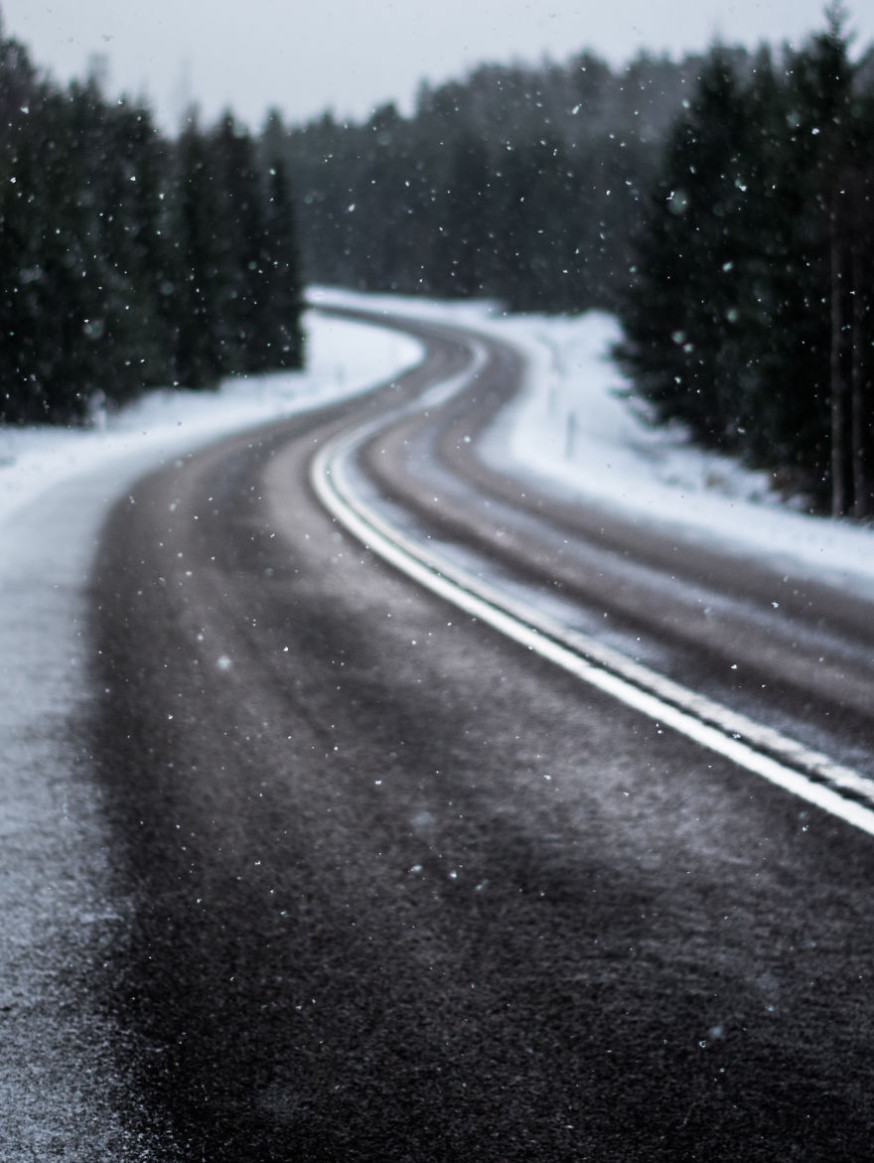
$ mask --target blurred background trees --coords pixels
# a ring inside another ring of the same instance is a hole
[[[360,123],[338,121],[329,111],[301,126],[286,125],[274,109],[256,134],[228,115],[207,129],[193,115],[174,140],[157,132],[147,107],[105,100],[96,79],[61,90],[34,68],[20,44],[0,38],[0,420],[69,422],[86,418],[96,394],[120,403],[151,385],[210,386],[223,376],[299,367],[304,356],[300,323],[305,283],[456,298],[489,297],[511,311],[581,312],[595,307],[618,313],[625,336],[616,356],[656,422],[682,420],[697,441],[773,469],[781,482],[837,515],[874,514],[874,419],[872,298],[874,282],[874,55],[851,60],[843,12],[833,5],[823,28],[799,48],[714,48],[679,61],[643,54],[617,70],[589,51],[536,67],[490,64],[436,88],[423,83],[410,115],[387,103]]]
[[[295,175],[306,279],[368,290],[496,299],[508,310],[575,312],[597,307],[618,313],[626,338],[617,353],[636,393],[650,402],[656,421],[682,420],[697,441],[773,469],[789,491],[804,491],[815,506],[861,517],[874,513],[874,401],[872,363],[874,60],[870,50],[852,65],[841,9],[828,10],[825,28],[799,49],[716,47],[678,62],[643,54],[618,71],[590,52],[538,67],[488,65],[435,89],[424,84],[409,117],[386,105],[361,124],[336,121],[329,113],[302,127],[285,127],[274,113],[270,139]]]
[[[300,322],[302,303],[296,229],[287,180],[263,164],[254,140],[228,116],[214,130],[202,131],[193,119],[176,141],[159,134],[146,106],[106,100],[95,77],[62,90],[35,69],[22,45],[0,36],[0,419],[8,423],[74,423],[86,420],[96,401],[119,405],[151,386],[209,387],[226,375],[301,366],[303,352]]]
[[[635,264],[618,305],[626,339],[617,352],[637,391],[653,404],[658,419],[683,419],[701,444],[739,454],[752,464],[778,469],[789,487],[801,489],[835,516],[874,514],[874,231],[874,90],[861,65],[851,65],[841,12],[831,9],[826,27],[800,50],[775,56],[764,48],[748,63],[715,48],[703,70],[693,98],[671,131],[635,247]]]

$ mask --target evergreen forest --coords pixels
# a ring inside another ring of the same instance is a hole
[[[635,244],[634,261],[617,308],[626,336],[617,353],[637,392],[651,403],[659,420],[681,419],[701,444],[733,453],[776,472],[789,491],[806,493],[817,507],[838,516],[874,516],[874,88],[851,63],[838,14],[831,11],[828,30],[814,36],[802,51],[783,54],[778,61],[763,49],[744,71],[722,49],[714,49],[702,70],[694,96],[670,131]]]
[[[360,123],[325,113],[303,125],[286,124],[275,109],[255,133],[228,115],[205,129],[193,113],[174,139],[159,132],[146,105],[105,99],[95,79],[61,88],[33,67],[23,46],[0,37],[0,386],[0,419],[8,422],[82,422],[100,399],[119,404],[152,385],[213,386],[222,376],[300,367],[304,356],[300,323],[305,283],[444,297],[488,297],[510,310],[578,313],[598,307],[618,314],[625,338],[614,354],[654,422],[682,421],[696,441],[771,470],[784,488],[820,510],[862,518],[874,515],[874,52],[855,52],[845,15],[837,3],[803,45],[747,49],[720,45],[680,60],[641,54],[621,69],[584,50],[561,63],[481,65],[462,80],[421,86],[411,113],[386,103]]]
[[[95,78],[63,89],[35,69],[24,46],[0,35],[0,420],[9,423],[83,423],[97,406],[124,404],[150,386],[212,387],[224,376],[301,367],[304,349],[300,321],[303,302],[294,205],[283,159],[265,158],[255,137],[229,114],[204,131],[193,117],[175,141],[159,133],[145,105],[105,99]]]
[[[365,123],[341,122],[328,113],[303,126],[285,126],[276,111],[265,122],[261,138],[294,172],[306,280],[376,291],[496,299],[511,311],[581,312],[595,307],[618,313],[626,339],[615,354],[655,421],[682,420],[698,442],[770,469],[787,492],[805,495],[813,508],[860,517],[874,515],[874,318],[871,311],[874,280],[874,53],[850,54],[851,38],[839,6],[800,49],[761,47],[755,51],[721,45],[678,61],[643,54],[618,71],[590,52],[539,66],[482,65],[462,81],[421,88],[413,112],[404,117],[393,104],[380,107]]]

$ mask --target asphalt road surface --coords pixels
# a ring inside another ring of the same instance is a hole
[[[471,365],[471,339],[448,328],[401,323],[428,342],[422,366],[368,398],[228,440],[145,479],[109,518],[94,574],[94,679],[104,693],[91,733],[114,839],[118,889],[134,899],[136,920],[128,941],[95,969],[120,1036],[118,1066],[136,1097],[128,1114],[168,1159],[221,1161],[868,1160],[874,1135],[874,838],[587,684],[403,576],[347,532],[314,495],[311,458],[333,436],[382,413]],[[481,365],[470,389],[421,420],[410,412],[365,444],[354,472],[389,517],[535,599],[575,610],[578,625],[641,662],[868,774],[873,750],[874,635],[871,604],[537,495],[529,484],[493,475],[473,456],[480,427],[517,386],[518,357],[480,339]]]

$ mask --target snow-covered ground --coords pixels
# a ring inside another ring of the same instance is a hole
[[[0,430],[0,917],[4,938],[0,960],[0,1158],[14,1161],[46,1158],[126,1161],[151,1158],[149,1143],[130,1139],[116,1114],[127,1098],[116,1089],[110,1048],[114,1034],[89,991],[95,955],[122,937],[128,903],[114,894],[98,791],[89,780],[75,726],[88,714],[86,615],[88,569],[103,520],[111,504],[138,476],[165,460],[226,433],[363,390],[410,365],[420,349],[395,333],[312,315],[308,319],[310,365],[306,371],[227,383],[217,394],[156,393],[91,431]],[[524,397],[497,425],[485,444],[491,462],[534,476],[558,491],[635,513],[641,521],[669,523],[677,535],[711,536],[740,553],[768,556],[790,571],[815,572],[836,584],[874,594],[874,530],[809,517],[780,502],[764,474],[745,472],[726,459],[694,451],[678,430],[652,430],[616,392],[622,383],[603,355],[616,330],[612,319],[595,314],[578,319],[510,318],[484,305],[427,303],[319,290],[316,301],[424,314],[481,327],[521,345],[532,367]]]
[[[595,312],[579,317],[511,316],[492,305],[477,303],[427,303],[404,297],[357,295],[349,292],[321,290],[314,294],[315,300],[338,305],[376,305],[388,312],[430,316],[473,326],[511,341],[526,352],[530,370],[524,397],[492,430],[482,449],[491,465],[535,478],[555,492],[629,514],[641,521],[662,526],[677,538],[709,539],[739,555],[765,558],[786,573],[816,576],[836,586],[874,597],[874,526],[809,516],[798,501],[787,501],[774,487],[768,473],[748,470],[730,458],[694,448],[681,427],[657,428],[646,422],[643,404],[627,399],[627,385],[606,353],[620,334],[614,317]]]

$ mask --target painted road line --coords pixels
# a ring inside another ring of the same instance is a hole
[[[396,528],[356,493],[350,479],[349,464],[361,445],[387,422],[384,418],[330,440],[314,457],[311,468],[312,485],[327,510],[364,545],[423,586],[522,645],[659,723],[676,731],[860,829],[874,836],[874,782],[789,737],[667,678],[618,652],[501,592],[496,586],[441,558],[436,552]],[[469,381],[470,371],[456,377],[438,394],[441,402]],[[439,397],[429,393],[429,405]]]

